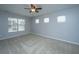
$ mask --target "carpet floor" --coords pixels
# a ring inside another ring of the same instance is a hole
[[[4,40],[1,40],[0,43],[0,54],[78,54],[79,52],[79,46],[77,45],[71,44],[66,42],[62,42],[54,39],[51,39],[47,38],[32,34],[30,34],[26,35],[17,37]]]

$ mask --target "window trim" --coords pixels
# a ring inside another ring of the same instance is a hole
[[[57,19],[57,23],[65,23],[66,21],[66,16],[58,16]]]
[[[45,17],[47,18],[44,18],[44,23],[49,23],[49,17]]]
[[[39,24],[40,23],[39,19],[35,19],[35,24]]]
[[[25,31],[25,19],[21,19],[21,18],[11,18],[11,17],[8,17],[8,32],[19,32],[19,31]],[[22,25],[23,25],[23,27],[24,29],[18,30],[20,25],[21,25],[22,28]],[[21,22],[22,23],[22,25],[21,24],[19,24],[19,20],[23,20],[24,22]],[[10,27],[12,29],[12,31],[10,31]],[[14,30],[13,29],[15,29],[16,28],[16,31]],[[14,28],[13,26],[16,25]],[[11,24],[11,21],[13,24]],[[15,19],[17,20],[15,21]],[[13,24],[14,24],[14,25]]]

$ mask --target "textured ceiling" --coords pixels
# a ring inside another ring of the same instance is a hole
[[[68,8],[70,8],[74,7],[79,6],[79,5],[75,4],[40,4],[37,6],[42,7],[42,10],[39,11],[39,13],[31,14],[30,15],[29,10],[25,10],[24,8],[26,7],[30,7],[30,5],[26,4],[0,4],[0,10],[6,11],[19,14],[22,15],[31,16],[29,17],[34,16],[36,16],[45,14],[49,13],[53,12],[52,13],[56,11]]]

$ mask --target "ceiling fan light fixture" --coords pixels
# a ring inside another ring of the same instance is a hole
[[[31,9],[32,12],[35,12],[35,9]]]

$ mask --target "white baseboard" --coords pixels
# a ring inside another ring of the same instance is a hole
[[[3,40],[12,38],[24,35],[28,35],[30,33],[26,34],[24,33],[22,34],[16,35],[5,37],[0,38],[0,40]]]
[[[37,35],[48,38],[53,39],[59,40],[65,42],[72,44],[79,45],[79,43],[75,42],[73,42],[61,39],[53,37],[40,34],[36,33],[30,33],[36,35]]]

